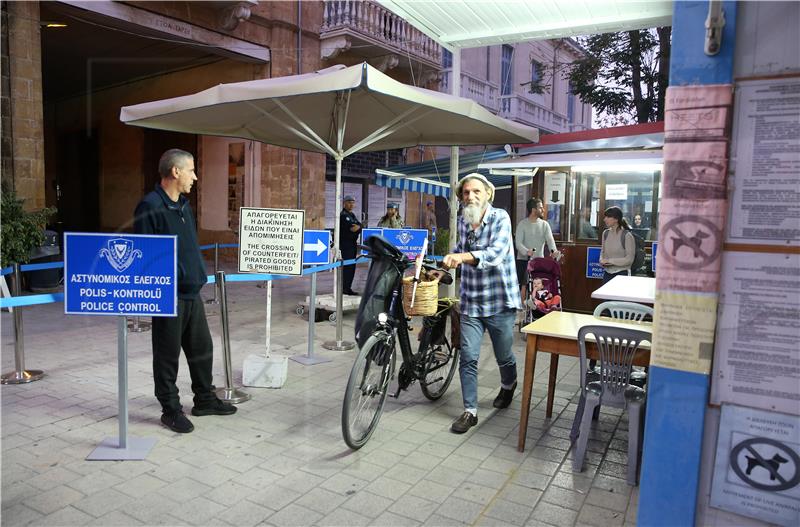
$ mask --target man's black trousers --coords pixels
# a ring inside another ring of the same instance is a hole
[[[180,349],[184,350],[190,373],[195,406],[207,404],[215,400],[215,396],[212,380],[213,344],[207,322],[202,298],[198,295],[192,299],[178,299],[178,317],[152,317],[153,371],[156,397],[161,404],[164,412],[173,412],[182,410],[176,383],[178,372]]]
[[[342,267],[343,286],[342,290],[345,292],[351,292],[356,266],[352,264]],[[347,260],[354,259],[356,256],[356,246],[351,247],[341,247],[343,260]]]

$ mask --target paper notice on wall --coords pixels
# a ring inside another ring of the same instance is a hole
[[[800,421],[799,417],[730,405],[722,405],[710,500],[710,506],[753,518],[765,523],[796,527],[800,523]]]
[[[702,202],[702,207],[691,201],[668,199],[663,199],[660,214],[659,245],[659,267],[657,277],[657,289],[662,290],[671,290],[716,293],[718,289],[721,260],[722,232],[726,202],[722,200],[707,200]]]
[[[713,351],[714,331],[716,318],[717,296],[709,294],[671,293],[657,291],[654,318],[651,364],[683,371],[690,371],[705,374],[709,373]],[[659,274],[661,270],[659,262]]]
[[[547,172],[545,179],[545,204],[564,204],[566,197],[566,174],[559,172],[557,173]]]
[[[800,77],[737,82],[732,155],[732,170],[730,184],[732,188],[731,207],[727,241],[734,243],[749,243],[800,246],[800,138]]]
[[[612,200],[627,200],[628,196],[628,184],[607,184],[605,188],[606,195],[605,198],[607,201]]]
[[[800,416],[800,319],[800,254],[771,254],[744,252],[726,252],[722,269],[721,307],[715,349],[715,368],[712,386],[712,401],[742,404]]]

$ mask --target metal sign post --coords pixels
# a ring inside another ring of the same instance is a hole
[[[119,433],[118,437],[107,437],[87,456],[86,460],[140,460],[145,458],[156,443],[156,438],[137,438],[128,436],[128,379],[127,354],[128,316],[177,316],[177,236],[171,236],[82,233],[65,233],[64,242],[65,250],[64,267],[65,275],[64,308],[66,314],[81,315],[112,315],[118,318],[118,411]]]
[[[41,379],[45,374],[40,370],[25,370],[24,343],[24,334],[21,307],[17,307],[12,310],[14,322],[15,344],[15,370],[11,372],[3,374],[0,378],[0,384],[18,384],[29,383]],[[21,276],[19,264],[14,263],[14,296],[21,296]]]
[[[308,339],[307,355],[297,355],[290,357],[293,361],[306,365],[311,365],[328,362],[331,362],[331,359],[323,358],[314,356],[314,343],[316,316],[316,300],[317,278],[317,273],[311,274],[311,288],[309,300]]]
[[[336,341],[327,341],[322,344],[325,349],[336,351],[347,351],[351,349],[356,345],[352,342],[343,340],[343,311],[342,307],[343,301],[343,264],[335,269],[334,286],[334,290],[336,297]],[[340,258],[340,263],[344,263]]]

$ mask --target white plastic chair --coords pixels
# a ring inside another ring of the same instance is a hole
[[[595,308],[593,315],[597,317],[603,316],[603,313],[607,311],[610,313],[610,317],[614,319],[634,321],[641,321],[645,316],[649,315],[652,319],[654,312],[653,307],[631,302],[610,301],[602,303]]]
[[[601,405],[607,405],[628,410],[629,416],[628,439],[628,458],[627,483],[636,486],[643,429],[646,391],[629,383],[633,363],[637,355],[642,352],[639,348],[642,341],[652,342],[650,332],[600,325],[591,325],[580,328],[578,335],[578,341],[580,353],[581,393],[585,400],[585,407],[582,412],[577,412],[575,420],[580,422],[580,429],[573,460],[573,470],[582,472],[592,423],[592,416],[595,409]],[[587,382],[587,365],[586,336],[591,334],[595,341],[600,359],[600,372],[598,380]]]

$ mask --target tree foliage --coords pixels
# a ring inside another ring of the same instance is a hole
[[[570,82],[572,91],[583,102],[591,105],[599,115],[600,121],[610,125],[640,123],[663,120],[665,95],[668,82],[671,28],[667,27],[588,36],[576,39],[586,54],[571,63],[560,63],[549,66],[538,65],[545,71],[538,83],[530,83],[530,92],[541,93],[548,90],[553,78],[558,75]]]
[[[2,201],[0,207],[0,218],[2,222],[0,229],[2,240],[0,260],[3,267],[15,263],[27,263],[30,259],[31,250],[43,244],[44,239],[44,228],[49,217],[56,212],[56,208],[46,208],[39,211],[31,212],[25,211],[23,207],[24,200],[17,197],[14,191],[4,187],[2,193]]]

